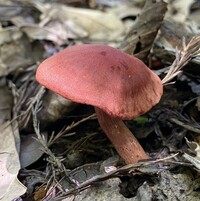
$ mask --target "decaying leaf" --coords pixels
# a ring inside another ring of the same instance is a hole
[[[155,54],[156,55],[160,58],[162,58],[162,63],[164,63],[168,65],[172,62],[177,52],[176,49],[181,50],[182,50],[183,42],[188,43],[192,38],[193,37],[198,37],[199,34],[198,27],[193,21],[191,21],[189,14],[191,4],[195,1],[191,0],[189,0],[185,5],[182,1],[178,0],[175,0],[177,1],[169,1],[169,10],[166,15],[165,19],[160,29],[161,33],[154,44],[154,48],[153,50]],[[193,58],[191,62],[194,63],[199,64],[197,65],[193,66],[193,64],[189,65],[194,69],[197,69],[200,63],[200,59],[197,57],[198,58]],[[179,15],[179,14],[183,16],[183,18],[181,19],[176,19],[176,14]],[[176,3],[176,6],[172,5]],[[173,14],[174,11],[174,16]],[[191,50],[192,52],[192,47]]]
[[[134,55],[142,60],[146,58],[149,53],[156,36],[159,28],[163,20],[165,13],[167,9],[167,5],[165,2],[161,1],[157,3],[156,2],[151,0],[152,1],[146,1],[144,8],[140,15],[136,20],[135,24],[132,27],[129,33],[122,44],[121,43],[120,49],[131,55],[135,54]]]
[[[16,16],[22,11],[21,7],[17,5],[18,4],[12,2],[12,0],[6,0],[8,1],[0,0],[0,5],[1,3],[0,10],[0,18],[5,20],[10,18],[11,17]]]
[[[189,195],[192,190],[198,201],[199,193],[199,182],[188,174],[179,175],[165,170],[180,165],[187,168],[188,173],[193,166],[200,172],[200,147],[198,142],[187,142],[194,155],[185,153],[183,156],[160,159],[156,162],[151,160],[118,168],[119,163],[106,163],[96,160],[101,160],[113,154],[113,149],[105,144],[105,139],[100,137],[96,132],[92,133],[90,125],[95,126],[92,122],[80,125],[87,120],[94,119],[94,115],[78,121],[61,129],[64,123],[63,119],[74,107],[74,103],[67,100],[41,88],[35,80],[34,76],[37,64],[43,54],[44,49],[48,49],[48,56],[53,54],[67,46],[82,43],[98,43],[111,44],[120,48],[117,44],[122,41],[123,37],[129,28],[130,23],[134,23],[128,36],[124,40],[121,49],[140,58],[145,60],[153,45],[155,51],[151,52],[157,57],[161,57],[160,61],[165,60],[162,64],[172,64],[176,51],[175,47],[181,48],[183,36],[187,45],[193,35],[193,29],[199,33],[199,15],[197,11],[195,27],[187,25],[193,25],[189,19],[189,7],[194,0],[183,1],[179,0],[145,0],[117,0],[113,1],[99,0],[82,1],[78,0],[57,0],[53,1],[41,0],[0,0],[0,74],[1,78],[0,85],[0,180],[0,201],[7,201],[21,196],[27,189],[18,181],[17,176],[20,168],[24,168],[34,162],[44,153],[46,154],[45,168],[38,172],[38,166],[32,170],[21,169],[20,174],[28,189],[28,195],[32,195],[30,199],[47,201],[52,200],[82,200],[101,199],[108,200],[113,199],[122,201],[127,199],[118,193],[119,179],[114,177],[132,177],[132,181],[136,181],[139,173],[145,180],[133,200],[149,200],[153,198],[159,200],[177,199],[193,200]],[[170,107],[177,108],[187,113],[185,104],[191,97],[181,100],[184,106],[179,105],[179,100],[170,98],[170,101],[176,101],[177,106],[171,104],[161,105],[157,115],[150,112],[148,120],[154,119],[159,128],[144,126],[141,130],[142,134],[150,132],[148,136],[150,143],[145,144],[150,154],[170,144],[163,152],[154,155],[158,158],[177,150],[177,146],[181,149],[184,136],[191,131],[197,135],[200,130],[188,122],[177,119],[170,118],[165,111]],[[199,72],[200,58],[198,57],[189,62],[195,54],[191,54],[199,45],[199,41],[194,39],[191,46],[178,54],[174,64],[187,64],[194,66],[189,70],[197,72],[194,76],[196,80],[190,77],[199,91]],[[167,5],[163,2],[168,2],[170,21],[163,21]],[[193,101],[197,101],[195,111],[199,117],[200,103],[193,93]],[[132,182],[130,186],[125,187],[129,192],[137,182]],[[178,86],[166,86],[172,88],[174,93],[179,91]],[[188,61],[183,59],[185,53],[190,53]],[[11,95],[7,83],[13,86]],[[182,26],[175,24],[174,20],[182,23]],[[52,124],[59,119],[59,126]],[[198,125],[199,119],[192,116]],[[69,122],[75,120],[68,115]],[[154,46],[155,39],[160,46]],[[166,69],[160,69],[161,73],[165,73]],[[187,79],[187,87],[192,86]],[[50,134],[47,141],[46,130]],[[183,157],[191,163],[183,162]],[[147,176],[151,177],[151,184],[148,180]],[[146,2],[142,12],[141,6]],[[68,7],[74,4],[78,7]],[[38,43],[42,49],[42,53],[39,49]],[[82,135],[75,135],[80,131]],[[20,161],[18,155],[21,150]],[[135,192],[140,185],[136,185]],[[158,54],[157,49],[163,54]],[[45,131],[45,136],[40,130]],[[81,4],[84,8],[78,8]],[[151,175],[155,173],[156,178]],[[37,135],[37,140],[33,139]],[[97,147],[96,142],[100,142]],[[56,132],[52,132],[55,128]]]
[[[85,190],[78,195],[69,197],[72,199],[68,201],[76,201],[84,200],[86,201],[95,200],[95,199],[100,201],[107,200],[124,201],[128,200],[120,193],[119,194],[119,189],[120,179],[118,178],[111,178],[113,179],[109,179],[98,184],[95,185],[97,186],[93,186],[90,188]],[[74,199],[71,198],[75,197],[74,198]],[[69,198],[65,198],[67,199]],[[67,201],[69,200],[65,200]]]
[[[194,2],[191,6],[189,10],[190,11],[189,16],[187,19],[189,25],[192,21],[192,30],[194,30],[194,32],[200,32],[199,21],[200,5],[199,1],[194,1]]]
[[[172,23],[172,22],[165,20],[164,20],[160,29],[161,31],[161,36],[164,37],[171,46],[172,47],[175,49],[175,48],[182,49],[183,41],[182,43],[184,37],[185,40],[187,44],[190,41],[194,34],[192,34],[190,30],[185,26],[185,24]]]
[[[123,5],[125,4],[122,5],[117,7],[113,7],[109,9],[106,9],[110,12],[113,13],[117,16],[122,20],[137,18],[138,15],[140,15],[142,8],[140,7],[131,6],[128,4]],[[132,21],[129,23],[133,23],[133,20],[129,20]]]
[[[2,78],[0,80],[0,92],[1,96],[0,103],[0,125],[4,123],[7,120],[11,119],[12,102],[12,96],[11,92],[6,85],[6,79]]]
[[[1,96],[0,103],[0,182],[0,200],[2,201],[6,201],[11,200],[25,193],[26,189],[26,187],[24,186],[18,181],[17,176],[20,169],[19,154],[19,147],[20,141],[18,129],[16,121],[11,122],[12,102],[13,102],[12,97],[11,91],[9,90],[7,86],[4,78],[1,78],[0,83],[0,92]]]
[[[54,122],[60,119],[65,115],[69,114],[78,104],[73,102],[70,100],[64,98],[57,94],[50,91],[48,91],[43,95],[43,99],[41,109],[38,113],[38,118],[40,122],[42,128],[43,128],[47,125],[52,122]]]
[[[183,171],[179,173],[173,173],[169,171],[162,171],[159,176],[159,180],[153,188],[151,188],[153,192],[153,199],[160,200],[172,200],[193,201],[198,201],[199,199],[199,190],[198,192],[199,184],[199,179],[194,179],[187,171]]]
[[[197,142],[191,141],[190,141],[186,138],[185,138],[188,145],[190,149],[195,155],[196,156],[192,156],[186,153],[183,154],[183,157],[187,160],[191,162],[196,168],[200,173],[200,146]]]
[[[70,38],[76,39],[85,38],[93,40],[100,40],[104,42],[111,40],[117,40],[121,37],[124,32],[124,26],[121,20],[117,16],[110,12],[104,12],[96,10],[69,7],[61,4],[52,4],[42,3],[38,1],[32,2],[36,8],[42,13],[41,20],[39,25],[34,24],[30,24],[24,25],[20,28],[32,39],[37,39],[50,40],[60,45],[65,43]]]
[[[36,24],[28,24],[26,25],[21,26],[21,30],[27,34],[29,38],[33,39],[34,40],[47,40],[52,41],[55,43],[60,45],[64,43],[68,40],[68,35],[65,30],[64,32],[63,29],[62,25],[58,24],[51,24],[52,26],[52,28],[46,27],[41,27]]]
[[[28,166],[36,161],[42,156],[44,152],[42,151],[42,147],[40,143],[35,139],[36,135],[34,134],[27,134],[29,135],[21,136],[20,156],[20,160],[21,168],[24,168]],[[47,133],[43,133],[42,136],[44,136],[44,139],[47,139]]]
[[[191,141],[190,141],[186,138],[185,137],[186,141],[186,142],[192,152],[195,153],[197,159],[198,158],[200,161],[200,146],[197,142]]]
[[[0,67],[1,65],[0,72],[0,76],[5,76],[12,72],[18,68],[24,67],[28,65],[33,62],[31,55],[31,48],[30,44],[28,40],[18,28],[14,27],[9,27],[0,30],[0,56],[1,54],[0,61]]]
[[[186,20],[189,14],[189,10],[190,6],[194,3],[194,0],[190,0],[184,1],[184,4],[182,0],[172,0],[174,1],[167,0],[168,4],[168,11],[165,18],[170,19],[174,21],[184,23]]]
[[[14,134],[13,133],[13,129],[9,122],[6,122],[0,126],[0,134],[1,132],[0,139],[0,178],[1,182],[0,185],[0,200],[2,201],[6,201],[11,200],[25,193],[26,191],[26,187],[21,184],[18,180],[17,177],[20,166],[18,154],[16,147]]]

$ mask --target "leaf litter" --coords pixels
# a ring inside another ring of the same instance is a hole
[[[1,97],[0,116],[1,125],[0,154],[0,161],[1,185],[0,200],[94,200],[199,200],[200,194],[199,175],[200,167],[199,150],[200,142],[199,138],[200,128],[199,101],[200,63],[199,50],[200,46],[199,29],[199,5],[196,0],[191,0],[186,3],[179,0],[171,1],[130,1],[126,0],[108,1],[50,1],[13,0],[11,1],[0,1],[0,53],[0,73],[1,77],[0,88]],[[81,106],[63,98],[39,86],[35,79],[35,71],[39,62],[66,47],[83,43],[97,43],[110,45],[121,49],[130,54],[138,57],[148,64],[162,79],[164,86],[164,92],[163,97],[159,104],[146,114],[144,123],[138,120],[126,122],[130,129],[136,133],[145,149],[150,155],[152,159],[148,161],[142,161],[137,164],[124,165],[109,142],[104,136],[98,125],[92,108],[88,106]]]

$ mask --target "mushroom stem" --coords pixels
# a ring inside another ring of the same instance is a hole
[[[136,163],[140,160],[147,159],[149,158],[137,140],[132,133],[126,126],[122,120],[115,118],[112,117],[100,109],[96,107],[95,106],[95,110],[97,115],[98,121],[102,129],[110,140],[119,154],[125,162],[127,164]]]

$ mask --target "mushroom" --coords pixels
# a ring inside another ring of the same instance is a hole
[[[86,44],[81,45],[76,45],[65,49],[42,62],[38,68],[36,74],[37,81],[49,89],[75,102],[94,106],[99,123],[102,129],[110,140],[118,153],[127,164],[139,162],[137,161],[148,158],[148,156],[130,130],[126,126],[122,120],[130,120],[143,114],[152,108],[156,104],[158,103],[163,92],[163,87],[160,78],[147,67],[142,61],[115,48],[106,45]]]

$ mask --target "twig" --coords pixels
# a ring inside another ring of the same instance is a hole
[[[111,178],[116,177],[125,173],[131,173],[136,170],[138,170],[141,168],[161,162],[166,162],[171,159],[176,157],[179,154],[177,153],[170,156],[164,158],[151,161],[144,162],[140,162],[136,164],[129,164],[122,167],[113,171],[92,177],[92,178],[82,183],[75,188],[70,190],[69,190],[61,196],[60,196],[54,199],[57,201],[59,201],[65,198],[70,195],[73,195],[79,192],[84,190],[92,185],[97,182],[106,180],[107,179]],[[172,163],[173,163],[173,161],[169,161]],[[188,165],[187,163],[184,164]],[[177,165],[177,162],[176,163]]]
[[[45,136],[41,134],[40,131],[39,123],[37,119],[37,113],[40,109],[41,103],[41,99],[42,93],[38,98],[36,102],[34,107],[32,107],[33,121],[33,125],[35,132],[37,136],[37,138],[35,138],[42,146],[42,150],[51,158],[51,162],[52,160],[55,166],[56,165],[61,172],[64,172],[65,169],[64,166],[58,158],[56,158],[56,157],[53,153],[48,147],[46,140],[44,137]]]
[[[186,129],[196,133],[200,134],[200,128],[197,128],[193,126],[179,120],[175,118],[169,118],[170,121]]]
[[[93,114],[89,116],[84,118],[77,122],[73,122],[72,124],[68,126],[64,129],[59,132],[55,137],[53,133],[49,140],[48,145],[48,146],[52,145],[55,141],[66,133],[68,133],[68,132],[82,123],[95,117],[96,117],[96,114]]]
[[[44,94],[45,90],[46,89],[42,86],[41,85],[38,89],[38,90],[35,96],[29,99],[29,101],[27,103],[28,106],[25,111],[22,111],[21,114],[17,115],[15,118],[15,119],[19,119],[20,121],[21,123],[22,121],[24,128],[27,125],[29,120],[31,116],[31,112],[32,108],[39,98],[40,97]],[[18,102],[21,102],[20,99]],[[19,103],[21,104],[23,103]]]
[[[170,67],[169,66],[169,70],[165,77],[164,77],[162,81],[163,85],[169,84],[169,83],[171,80],[182,72],[182,68],[193,58],[197,56],[200,52],[200,36],[194,36],[186,46],[184,38],[183,40],[183,50],[178,51],[176,48],[176,57],[174,61]]]
[[[44,136],[40,132],[40,128],[39,123],[37,118],[37,114],[41,108],[41,99],[43,95],[43,93],[39,93],[35,102],[34,101],[35,105],[32,106],[33,125],[35,132],[37,136],[36,140],[41,144],[43,152],[47,154],[49,156],[49,160],[48,160],[53,166],[57,167],[60,172],[65,174],[68,180],[71,184],[74,184],[74,182],[70,179],[65,167],[63,163],[62,162],[63,159],[60,159],[54,155],[54,154],[49,148],[50,145],[62,135],[66,132],[68,131],[91,118],[95,117],[95,114],[90,115],[90,116],[83,119],[75,123],[71,123],[73,124],[69,126],[62,132],[57,136],[54,138],[51,137],[49,142],[48,143]]]
[[[81,138],[78,140],[77,140],[70,145],[65,152],[67,153],[71,150],[76,150],[80,147],[90,139],[97,135],[97,133],[90,133],[89,137],[87,134],[86,136]],[[88,149],[87,147],[87,151],[90,151]],[[83,148],[82,149],[83,151]]]

